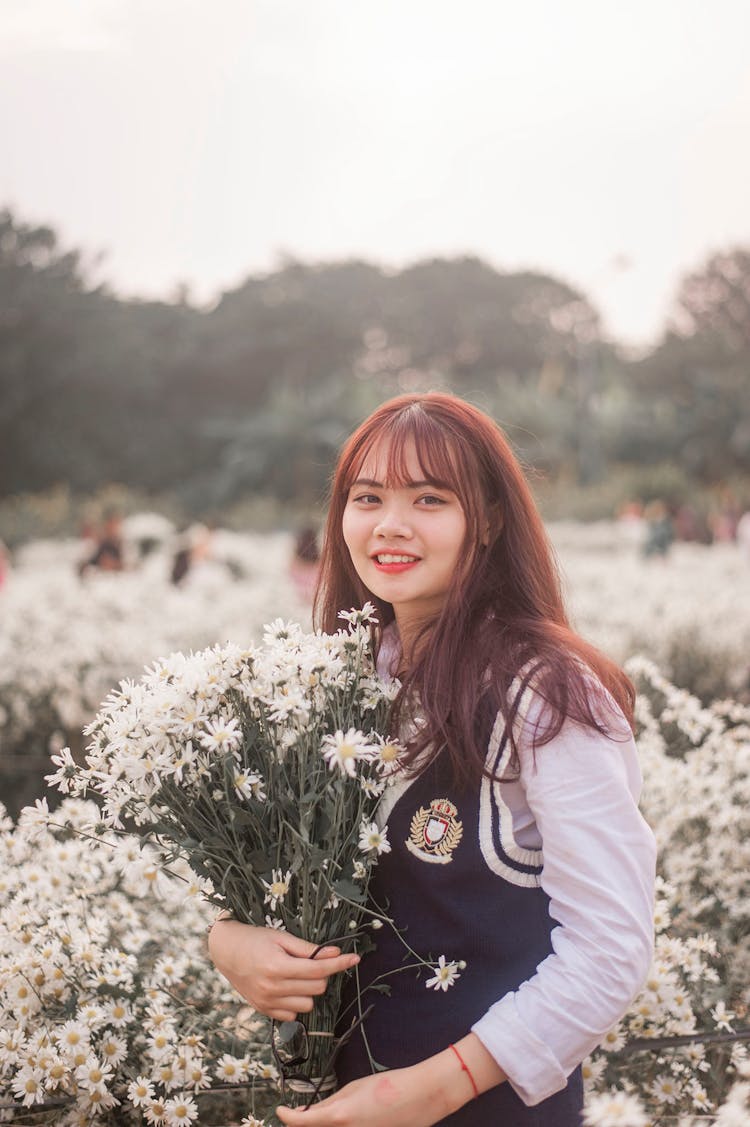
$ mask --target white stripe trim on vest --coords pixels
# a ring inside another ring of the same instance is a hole
[[[522,872],[506,864],[496,850],[493,838],[493,799],[497,809],[500,838],[503,850],[510,859],[524,865],[543,866],[543,851],[526,849],[518,845],[513,835],[512,812],[503,799],[502,783],[498,781],[509,764],[512,752],[510,740],[508,739],[499,763],[495,761],[505,730],[505,724],[502,712],[498,711],[489,741],[486,765],[495,777],[495,781],[483,776],[480,791],[479,831],[480,848],[485,861],[492,872],[520,887],[539,887],[541,883],[541,874]],[[519,703],[517,717],[524,719],[533,698],[533,689],[527,684]],[[520,675],[514,681],[511,687],[511,693],[514,698],[523,684]]]

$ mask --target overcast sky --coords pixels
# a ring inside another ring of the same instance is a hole
[[[659,331],[679,276],[715,250],[750,241],[750,2],[744,0],[484,0],[167,0],[3,0],[0,27],[0,205],[11,204],[25,220],[51,222],[67,243],[107,255],[98,272],[122,293],[166,296],[186,280],[201,301],[274,264],[282,253],[315,260],[359,256],[394,267],[431,255],[479,254],[499,269],[539,268],[582,286],[599,305],[614,336],[643,345]]]

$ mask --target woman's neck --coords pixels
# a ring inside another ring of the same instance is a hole
[[[421,657],[428,640],[429,634],[425,629],[433,619],[419,619],[412,617],[405,619],[396,615],[395,624],[400,645],[399,670],[400,674],[407,672]]]

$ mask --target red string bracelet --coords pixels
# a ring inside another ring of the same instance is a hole
[[[450,1043],[449,1048],[454,1052],[460,1063],[461,1069],[467,1073],[474,1091],[474,1099],[478,1098],[480,1094],[473,1076],[469,1068],[463,1059],[459,1051],[454,1044]]]

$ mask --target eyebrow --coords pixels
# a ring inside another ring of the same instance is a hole
[[[447,491],[452,491],[451,487],[446,484],[433,480],[431,481],[424,480],[420,481],[410,482],[404,487],[414,490],[425,487],[437,488]],[[359,478],[353,482],[350,488],[354,488],[358,486],[368,486],[382,489],[386,487],[383,484],[373,479]]]

